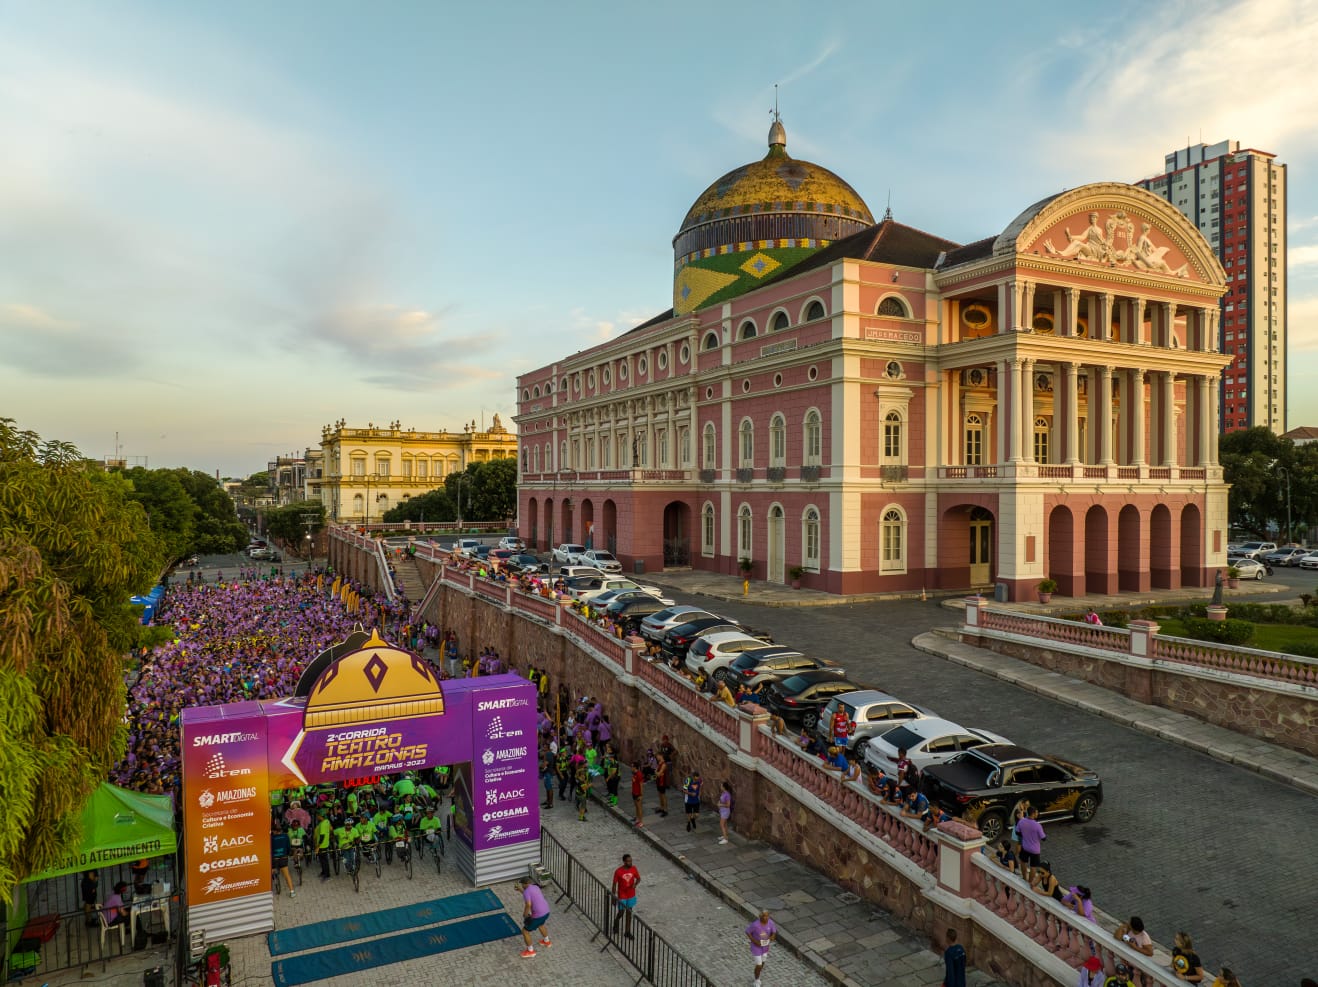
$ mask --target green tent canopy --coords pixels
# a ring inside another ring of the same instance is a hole
[[[82,839],[80,845],[57,864],[26,879],[32,882],[129,861],[173,854],[177,848],[172,801],[169,797],[143,794],[127,790],[105,782],[93,794],[82,814]]]

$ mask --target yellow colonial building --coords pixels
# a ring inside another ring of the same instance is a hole
[[[516,457],[517,436],[505,429],[496,413],[488,430],[478,426],[475,421],[465,424],[460,432],[429,432],[405,429],[396,421],[380,427],[371,422],[364,428],[351,428],[342,419],[322,429],[323,476],[319,495],[329,519],[365,523],[379,520],[384,513],[404,501],[442,486],[447,475],[464,471],[469,464]]]

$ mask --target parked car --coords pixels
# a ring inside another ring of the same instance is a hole
[[[845,677],[845,670],[841,667],[830,665],[819,659],[808,657],[792,649],[780,646],[768,646],[742,652],[729,666],[716,673],[716,677],[721,677],[732,687],[745,686],[754,688],[764,683],[777,682],[801,672],[827,669],[840,678]]]
[[[487,557],[490,562],[496,562],[506,566],[515,554],[512,550],[497,547],[489,550]]]
[[[586,551],[584,545],[568,543],[564,543],[553,549],[552,556],[553,562],[561,566],[566,565],[575,565],[584,564],[581,557]]]
[[[452,549],[454,553],[469,557],[474,557],[477,548],[481,546],[480,540],[475,538],[459,538],[454,544]]]
[[[582,553],[579,560],[581,564],[592,565],[607,573],[621,573],[623,564],[611,553],[603,550],[590,549]]]
[[[674,601],[666,598],[660,588],[652,585],[644,585],[620,576],[606,574],[598,577],[579,577],[572,580],[574,588],[570,591],[574,598],[589,602],[598,594],[610,590],[634,589],[642,591],[661,601],[668,606],[672,606]]]
[[[506,536],[501,538],[498,544],[498,548],[507,550],[513,553],[521,553],[525,552],[526,546],[523,540],[514,536]]]
[[[848,716],[848,732],[847,749],[863,754],[866,747],[874,738],[890,729],[895,722],[918,719],[934,715],[922,708],[907,703],[885,692],[874,690],[862,691],[841,695],[831,699],[822,712],[816,731],[825,743],[834,742],[831,726],[833,714],[840,708]]]
[[[877,768],[892,771],[898,760],[899,751],[905,749],[907,758],[921,771],[948,760],[963,751],[991,744],[1011,744],[1005,737],[983,730],[964,727],[951,721],[934,717],[924,717],[893,726],[872,739],[863,750],[866,761]]]
[[[715,615],[703,617],[697,617],[685,623],[679,624],[666,631],[661,642],[664,650],[684,657],[693,641],[703,634],[731,630],[748,630],[742,625],[733,619]]]
[[[673,627],[706,616],[715,616],[699,607],[688,605],[674,605],[647,617],[641,622],[641,636],[655,642],[661,642],[664,634]]]
[[[620,621],[629,629],[635,629],[645,617],[664,609],[667,603],[646,594],[640,596],[616,599],[610,603],[606,609],[608,614],[616,621]]]
[[[943,763],[931,766],[921,775],[921,789],[931,802],[974,823],[990,844],[997,842],[1007,828],[1015,807],[1023,800],[1039,809],[1041,821],[1073,818],[1082,824],[1093,820],[1102,801],[1102,783],[1096,772],[1056,757],[1040,755],[1019,746],[992,744],[961,752]]]
[[[560,568],[557,574],[560,578],[567,579],[585,576],[595,578],[603,578],[606,574],[596,568],[591,566],[574,565],[560,566]]]
[[[1288,544],[1259,557],[1266,564],[1277,566],[1284,566],[1290,564],[1289,559],[1297,553],[1296,561],[1305,554],[1308,554],[1307,550]]]
[[[1253,541],[1241,544],[1234,552],[1228,550],[1228,557],[1245,558],[1252,559],[1277,549],[1277,544],[1270,542]]]
[[[514,555],[509,560],[508,565],[516,567],[525,572],[548,572],[548,564],[541,562],[536,556],[529,554],[523,553]]]
[[[1314,552],[1304,556],[1298,563],[1299,567],[1307,569],[1318,569],[1318,552]]]
[[[1254,558],[1241,558],[1232,563],[1237,573],[1237,578],[1249,580],[1262,580],[1268,572],[1268,566]]]
[[[692,642],[685,660],[686,667],[693,672],[703,671],[710,676],[730,665],[742,652],[765,647],[765,642],[742,631],[737,630],[716,633],[703,636]]]
[[[825,668],[801,672],[769,685],[765,693],[765,705],[773,713],[779,716],[787,723],[794,726],[798,724],[805,729],[813,730],[818,722],[822,709],[835,696],[846,693],[860,691],[864,687],[843,677],[839,678],[834,670]]]

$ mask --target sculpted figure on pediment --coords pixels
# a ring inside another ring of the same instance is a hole
[[[1089,227],[1080,234],[1071,234],[1068,227],[1064,231],[1069,241],[1068,245],[1060,251],[1056,249],[1051,240],[1045,241],[1045,250],[1051,255],[1066,259],[1076,259],[1093,262],[1105,262],[1111,253],[1111,247],[1106,231],[1098,224],[1098,212],[1089,212]]]
[[[1177,269],[1172,269],[1164,258],[1170,247],[1156,247],[1149,236],[1151,227],[1149,223],[1141,223],[1142,232],[1136,244],[1132,259],[1134,266],[1141,270],[1146,270],[1184,278],[1188,276],[1188,263]]]
[[[1174,269],[1164,258],[1172,247],[1155,245],[1150,237],[1151,223],[1141,223],[1141,236],[1136,240],[1134,236],[1134,223],[1124,211],[1118,210],[1108,217],[1104,224],[1100,225],[1098,212],[1088,213],[1089,225],[1082,233],[1072,234],[1069,228],[1063,228],[1069,243],[1058,250],[1050,239],[1044,241],[1044,250],[1051,256],[1063,259],[1073,259],[1079,262],[1129,268],[1181,278],[1188,278],[1188,263]]]

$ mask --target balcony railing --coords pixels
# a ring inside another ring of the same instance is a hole
[[[821,467],[818,465],[805,465],[800,467],[800,477],[802,482],[811,483],[816,483],[820,481]]]
[[[905,482],[909,477],[909,469],[907,465],[892,464],[881,466],[881,479],[885,482]]]
[[[754,476],[754,472],[753,468],[738,468],[736,471],[736,479],[738,483],[752,483]]]
[[[713,469],[703,469],[699,471],[699,481],[703,484],[711,484],[715,482],[717,475],[717,471]]]
[[[786,467],[780,466],[776,466],[767,468],[767,478],[770,483],[781,483],[785,481],[787,472]]]

